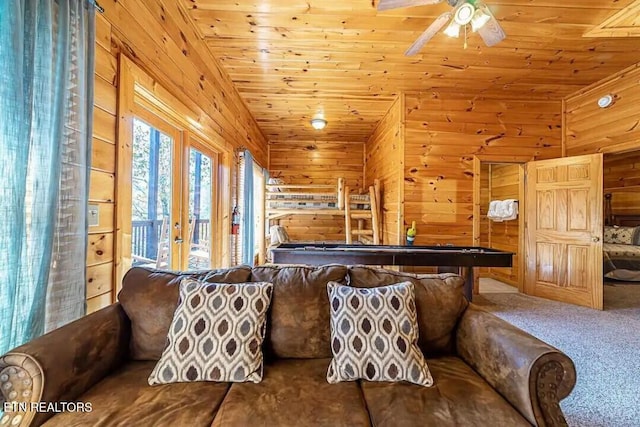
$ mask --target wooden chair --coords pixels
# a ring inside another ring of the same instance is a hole
[[[132,258],[136,266],[149,267],[160,269],[169,267],[170,248],[169,217],[163,217],[160,231],[156,257],[156,260],[136,255],[132,255]]]

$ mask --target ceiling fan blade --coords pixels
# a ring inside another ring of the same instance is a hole
[[[435,20],[418,38],[409,48],[405,53],[405,56],[411,56],[415,54],[435,35],[450,21],[453,15],[452,12],[445,12],[435,19]]]
[[[424,5],[429,5],[442,3],[445,0],[380,0],[377,7],[378,11],[390,10],[391,9],[409,7]]]
[[[486,5],[483,5],[482,11],[490,16],[489,21],[483,26],[477,30],[486,45],[489,47],[493,46],[506,38],[506,34],[496,18],[494,16]]]

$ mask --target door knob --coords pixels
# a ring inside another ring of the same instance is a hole
[[[183,243],[183,239],[179,237],[175,237],[174,242],[179,244],[182,243]]]
[[[593,242],[596,243],[600,241],[600,237],[598,236],[593,236],[592,239]]]

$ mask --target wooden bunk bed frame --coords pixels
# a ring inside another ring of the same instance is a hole
[[[270,226],[272,220],[277,220],[290,215],[324,215],[345,216],[345,243],[349,244],[353,243],[353,236],[357,237],[360,242],[367,244],[380,244],[381,225],[380,202],[381,193],[379,181],[374,179],[374,185],[368,187],[368,192],[361,194],[352,192],[349,186],[345,186],[343,178],[338,178],[336,185],[326,184],[267,184],[265,188],[266,215]],[[277,206],[287,202],[293,206]],[[353,227],[352,221],[356,221],[357,226]],[[371,226],[366,228],[367,223]]]

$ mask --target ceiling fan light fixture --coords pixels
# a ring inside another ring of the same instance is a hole
[[[458,25],[462,26],[466,25],[471,22],[474,16],[476,9],[473,4],[469,3],[462,3],[456,10],[454,16],[454,20]]]
[[[453,20],[447,27],[444,31],[444,34],[448,36],[449,37],[455,38],[459,37],[461,27],[462,26]]]
[[[480,8],[474,13],[472,20],[471,18],[471,23],[472,31],[475,32],[481,28],[488,23],[491,18],[491,16]]]
[[[311,119],[310,123],[313,128],[317,130],[321,130],[325,128],[328,122],[325,119],[318,117]]]

